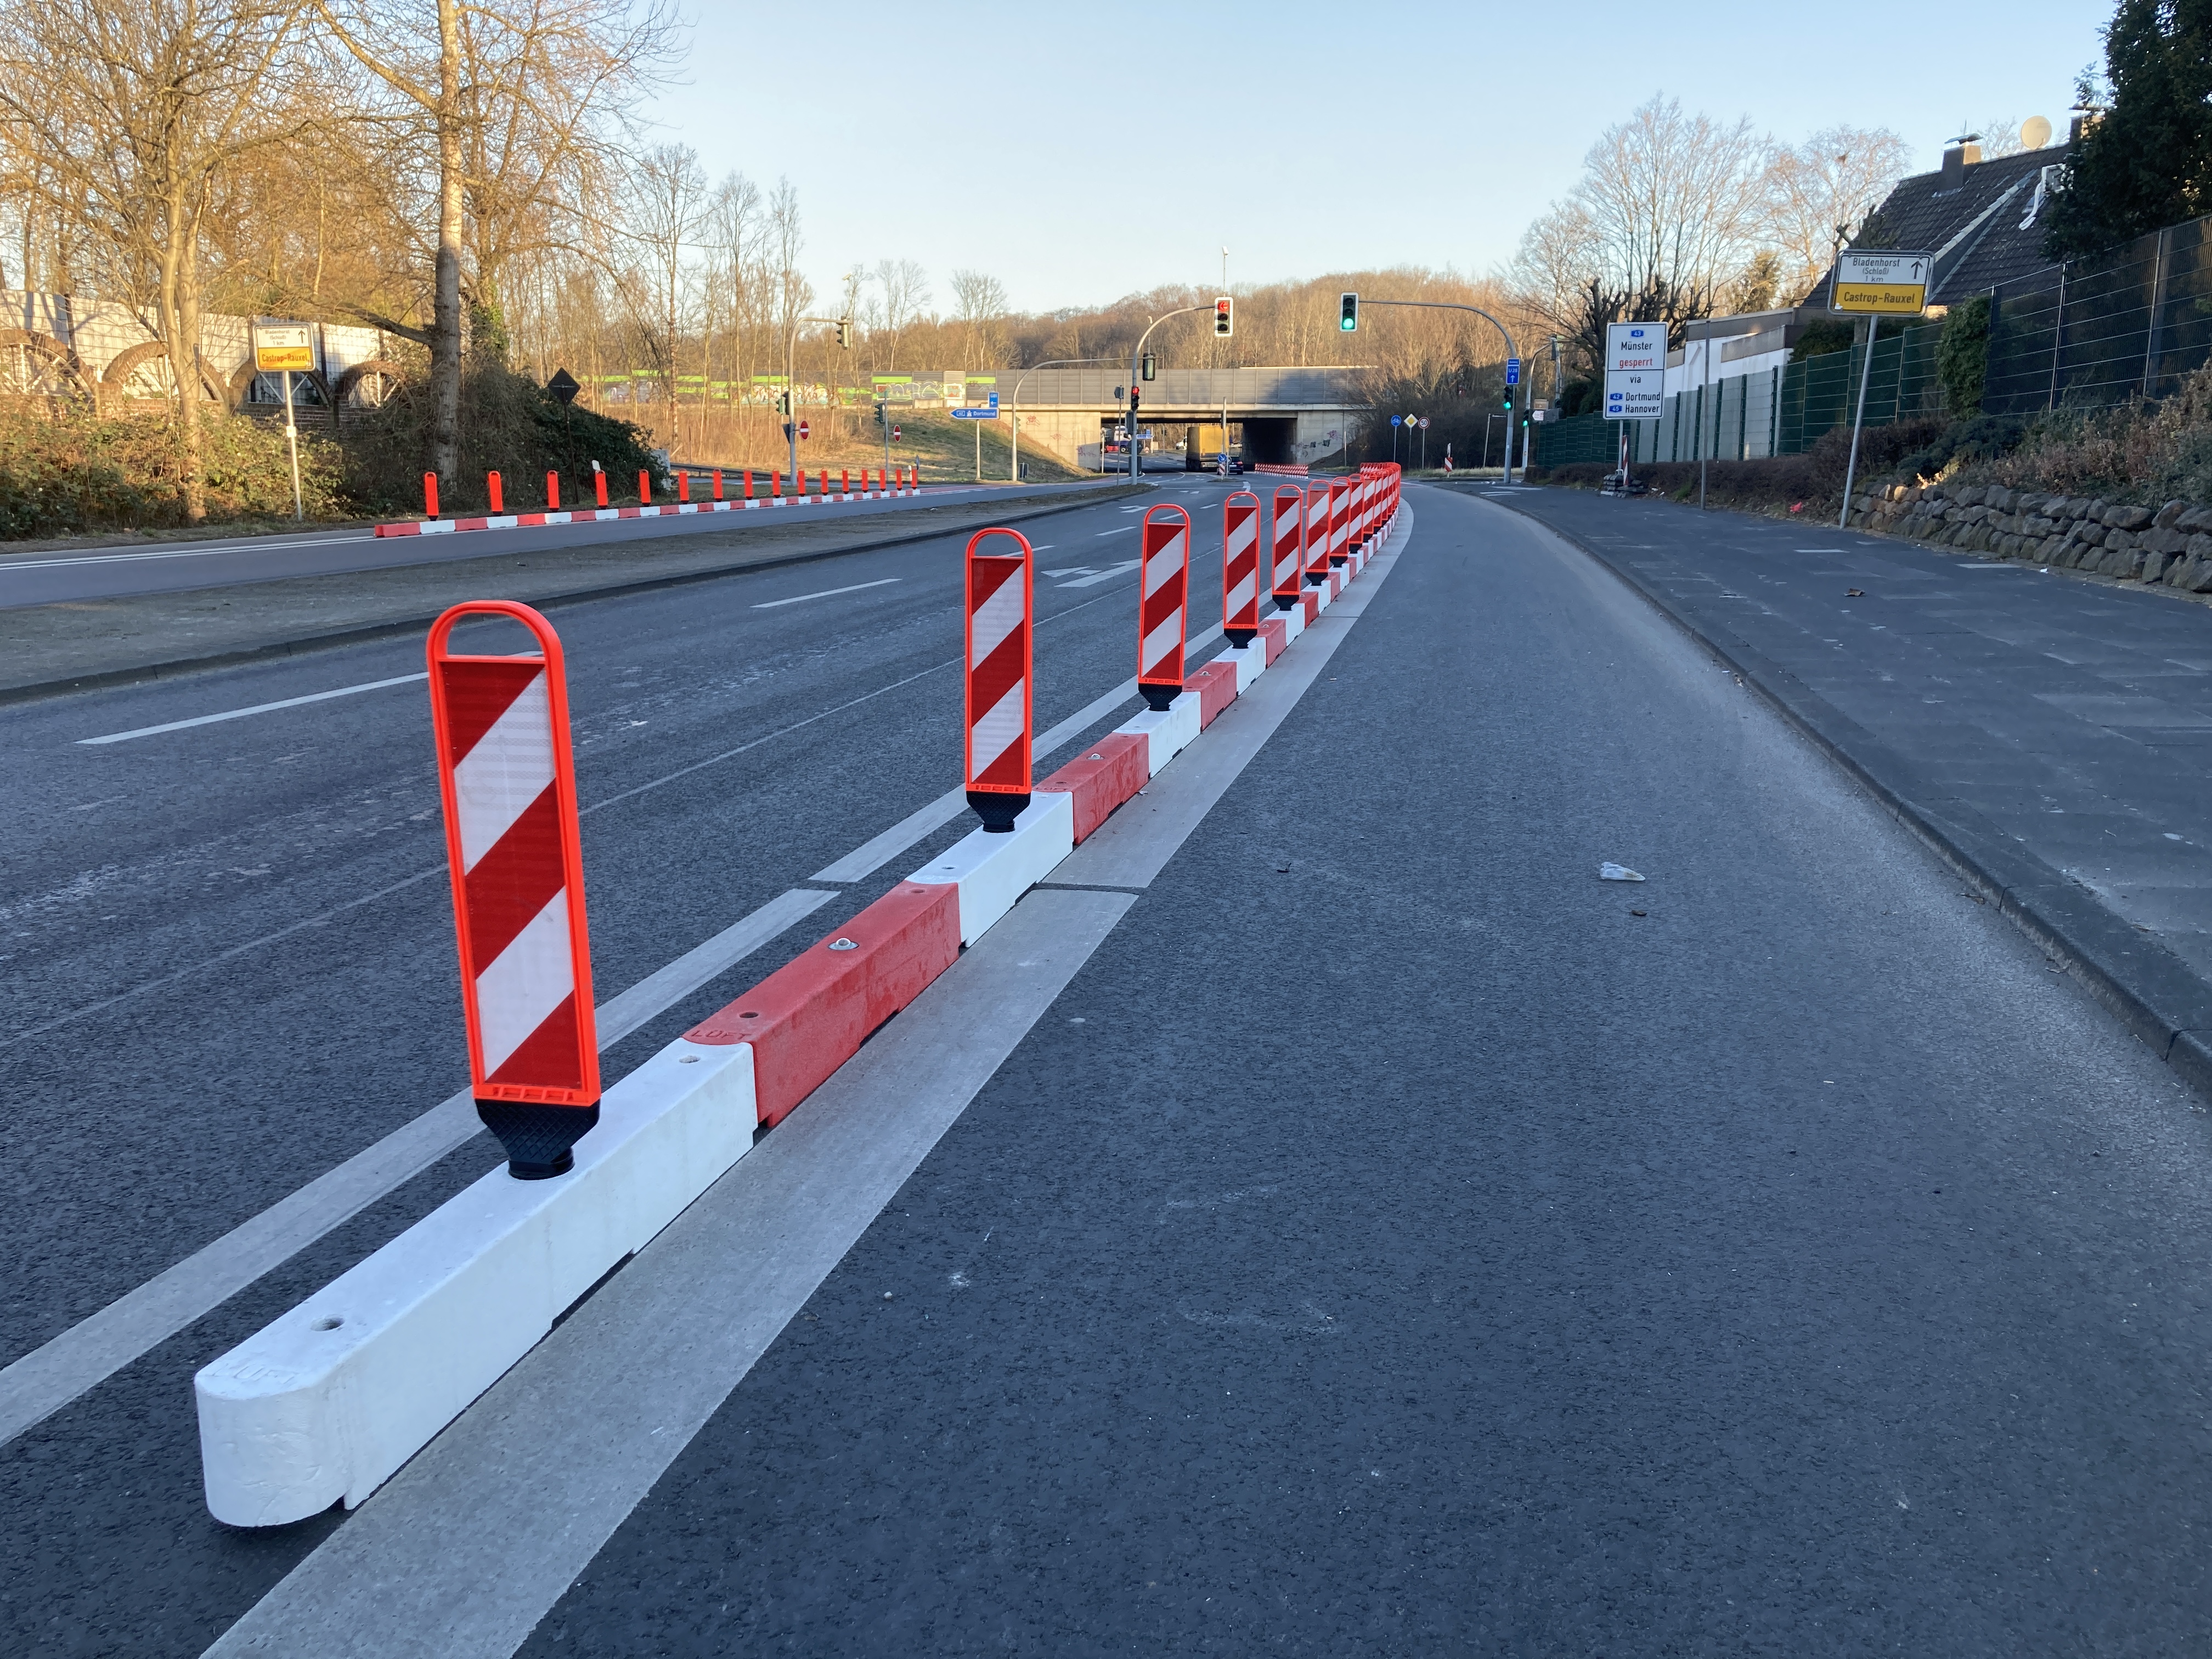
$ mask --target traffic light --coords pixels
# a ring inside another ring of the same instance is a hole
[[[1148,352],[1143,355],[1141,361],[1141,379],[1148,382],[1155,380],[1157,370],[1157,356]]]
[[[852,343],[852,322],[848,319],[842,319],[836,324],[836,343],[840,349],[849,349]]]
[[[1228,337],[1233,334],[1233,298],[1226,296],[1217,297],[1214,305],[1214,333],[1218,337]]]
[[[1358,326],[1358,297],[1355,292],[1341,294],[1340,326],[1341,331],[1355,331]]]
[[[775,398],[775,407],[777,414],[781,418],[787,420],[792,413],[792,396],[789,390],[777,392]]]

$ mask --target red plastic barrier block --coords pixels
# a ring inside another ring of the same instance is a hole
[[[1235,665],[1215,662],[1186,676],[1185,690],[1200,695],[1200,724],[1203,731],[1237,696],[1237,678]]]
[[[751,1044],[758,1121],[765,1127],[778,1122],[857,1051],[872,1032],[909,1003],[957,959],[961,947],[957,885],[903,883],[731,1004],[684,1034],[686,1041],[705,1044]]]
[[[1302,591],[1301,597],[1304,605],[1305,626],[1310,627],[1317,623],[1320,613],[1320,605],[1317,589],[1309,587]]]
[[[1103,738],[1079,757],[1034,786],[1036,792],[1068,793],[1073,797],[1073,840],[1079,844],[1121,804],[1134,796],[1149,781],[1150,739],[1143,734],[1115,732]]]
[[[1287,646],[1287,626],[1279,616],[1263,617],[1258,632],[1264,643],[1265,659],[1267,665],[1272,666]]]
[[[1329,574],[1332,600],[1342,596],[1346,579],[1345,568],[1332,567]]]

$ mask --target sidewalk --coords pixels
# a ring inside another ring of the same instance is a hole
[[[453,602],[480,597],[489,585],[502,596],[533,605],[670,584],[956,533],[989,523],[1013,522],[1127,494],[1129,485],[1113,483],[1029,496],[900,506],[898,511],[837,519],[763,514],[707,528],[696,520],[678,520],[665,535],[625,523],[626,539],[515,546],[508,532],[480,557],[453,557],[452,538],[439,538],[433,557],[404,564],[0,610],[0,702],[419,630]]]
[[[1642,499],[1619,501],[1565,489],[1480,492],[1570,537],[1636,586],[1777,702],[2051,951],[2081,971],[2094,993],[2203,1089],[2212,1089],[2212,606],[2119,583],[2095,582],[1899,540]]]

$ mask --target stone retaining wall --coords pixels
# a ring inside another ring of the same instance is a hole
[[[2081,497],[2043,495],[1991,486],[1895,485],[1855,499],[1849,522],[1855,526],[2059,568],[2075,569],[2197,593],[2212,592],[2212,508],[2175,500],[2157,509]]]

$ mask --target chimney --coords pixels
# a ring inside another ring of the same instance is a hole
[[[1960,188],[1963,184],[1964,165],[1964,151],[1960,146],[1952,145],[1942,152],[1940,189],[1946,193]]]

